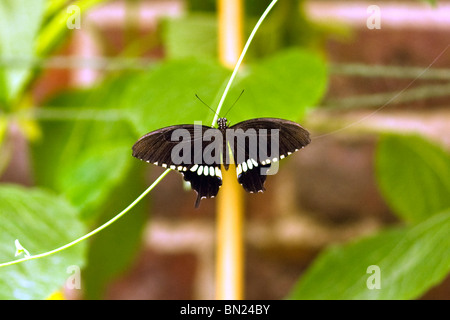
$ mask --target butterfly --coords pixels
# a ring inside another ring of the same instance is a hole
[[[196,124],[173,125],[150,132],[140,138],[132,147],[132,155],[141,160],[166,168],[178,171],[197,193],[195,208],[199,206],[201,200],[205,198],[212,198],[216,196],[222,184],[222,165],[227,171],[231,162],[235,162],[238,181],[247,192],[253,193],[265,191],[264,185],[271,166],[277,167],[278,161],[308,145],[311,141],[309,132],[297,123],[287,120],[275,118],[257,118],[243,121],[230,126],[226,118],[217,118],[217,128]]]

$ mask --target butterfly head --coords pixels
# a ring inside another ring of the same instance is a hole
[[[225,118],[219,118],[217,121],[219,131],[220,130],[224,130],[228,127],[227,123],[227,119]]]

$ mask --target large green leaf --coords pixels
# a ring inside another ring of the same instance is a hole
[[[107,199],[110,189],[120,183],[125,174],[128,170],[130,162],[130,145],[119,145],[115,146],[107,145],[96,148],[94,147],[79,154],[77,158],[62,164],[61,164],[57,181],[57,189],[68,197],[74,205],[83,212],[83,217],[94,217],[98,215],[92,212],[97,206]]]
[[[83,235],[85,231],[83,224],[78,219],[76,210],[64,199],[49,192],[38,189],[27,189],[20,187],[2,185],[0,189],[0,263],[14,260],[15,248],[14,244],[16,239],[32,254],[38,254],[55,249],[70,242]],[[60,289],[72,274],[69,267],[74,266],[83,267],[85,260],[85,244],[79,244],[61,252],[44,258],[28,261],[15,265],[0,268],[0,299],[45,299],[56,290]]]
[[[149,215],[148,202],[151,197],[146,197],[127,214],[99,234],[94,237],[90,243],[88,257],[88,264],[83,273],[83,281],[85,289],[84,294],[84,299],[100,299],[104,298],[104,292],[108,285],[114,278],[123,273],[127,269],[139,252],[141,247],[142,233],[146,226]],[[121,196],[116,196],[110,197],[103,207],[103,213],[99,220],[99,224],[110,219],[116,214],[119,208],[124,208],[130,204],[146,187],[146,182],[138,178],[142,176],[142,167],[149,167],[145,162],[133,167],[129,172],[129,179],[125,179],[121,184],[112,191],[112,194]],[[122,191],[127,189],[127,193]]]
[[[30,74],[29,68],[26,64],[27,60],[31,60],[34,56],[34,51],[35,39],[42,21],[45,9],[45,0],[2,0],[0,3],[0,58],[6,61],[16,60],[17,59],[25,61],[25,65],[21,66],[4,66],[0,67],[0,100],[7,103],[14,99],[24,84]]]
[[[137,136],[127,120],[126,111],[120,109],[120,100],[123,89],[134,84],[133,79],[140,80],[139,76],[122,74],[120,78],[111,78],[98,86],[86,91],[65,92],[47,103],[53,108],[43,108],[51,120],[41,122],[44,139],[38,144],[34,145],[33,154],[36,176],[38,182],[63,194],[80,210],[82,218],[98,225],[115,215],[135,199],[145,188],[142,169],[149,167],[131,157],[131,147]],[[131,263],[139,246],[142,231],[148,212],[143,202],[127,215],[94,237],[90,243],[87,268],[83,272],[83,286],[87,298],[101,298],[106,284]],[[62,120],[55,121],[59,114],[63,115]],[[110,114],[117,115],[111,119]]]
[[[197,13],[177,18],[167,19],[164,23],[163,33],[164,41],[167,57],[176,59],[194,56],[200,58],[216,58],[218,45],[217,42],[217,15],[210,13]]]
[[[313,52],[296,49],[289,49],[249,66],[247,71],[245,68],[234,85],[226,101],[231,101],[237,97],[241,91],[245,90],[243,96],[232,110],[229,117],[234,123],[250,118],[263,117],[275,117],[296,120],[301,119],[309,108],[315,107],[322,97],[327,86],[327,68],[323,59]]]
[[[320,255],[292,291],[289,296],[290,299],[411,299],[418,298],[434,285],[443,280],[450,270],[450,238],[448,234],[450,227],[450,209],[428,219],[412,227],[382,232],[374,236],[346,245],[330,248]],[[367,272],[370,266],[378,266],[380,273],[380,289],[369,289],[367,282],[372,283],[370,277],[374,275],[373,271]]]
[[[139,135],[143,134],[161,127],[175,124],[190,123],[197,121],[204,121],[206,125],[210,125],[215,114],[194,97],[196,93],[215,110],[217,102],[231,73],[216,63],[203,59],[188,59],[168,61],[153,69],[147,71],[129,81],[121,91],[121,99],[116,104],[120,103],[121,107],[127,109]]]
[[[131,156],[131,147],[138,136],[128,122],[126,106],[120,105],[124,90],[140,84],[141,76],[135,74],[127,75],[123,74],[117,78],[113,78],[87,91],[66,92],[48,102],[53,108],[46,108],[48,112],[67,116],[66,120],[60,121],[42,122],[44,139],[40,145],[34,148],[34,156],[38,181],[64,194],[82,212],[81,217],[98,225],[113,217],[129,204],[146,188],[142,171],[150,167]],[[101,299],[106,284],[131,263],[137,252],[148,211],[144,200],[128,214],[93,238],[90,244],[87,267],[83,272],[83,280],[86,298]],[[110,119],[110,114],[117,114],[117,118]]]
[[[208,126],[214,114],[202,105],[194,96],[196,93],[215,110],[218,102],[231,73],[215,63],[193,58],[189,59],[169,61],[156,68],[145,73],[138,79],[131,80],[127,87],[122,90],[121,106],[131,111],[131,118],[138,132],[142,134],[163,126],[185,123],[192,123],[196,120],[203,120]],[[280,53],[270,58],[243,68],[240,73],[229,94],[220,115],[224,116],[227,110],[243,89],[245,93],[230,113],[229,119],[234,123],[250,118],[263,117],[278,117],[296,120],[304,116],[307,109],[316,106],[325,91],[327,83],[327,74],[325,62],[316,53],[294,49]]]
[[[55,113],[67,111],[68,114],[72,114],[72,119],[57,121],[43,121],[41,124],[43,139],[33,145],[33,163],[36,180],[39,184],[66,195],[69,200],[82,211],[82,218],[94,220],[101,213],[98,209],[110,194],[111,190],[124,179],[132,161],[131,147],[135,139],[132,129],[125,117],[112,120],[101,117],[102,113],[110,111],[120,92],[119,87],[123,87],[127,80],[126,76],[124,79],[108,82],[89,91],[84,92],[64,93],[49,102],[52,106],[57,106]],[[88,118],[91,113],[96,117]],[[82,113],[86,118],[77,116]],[[99,120],[95,119],[99,114]]]
[[[450,207],[450,155],[437,146],[417,135],[405,136],[386,134],[380,139],[376,156],[376,176],[382,194],[394,212],[404,219],[410,222],[420,221],[438,212]]]

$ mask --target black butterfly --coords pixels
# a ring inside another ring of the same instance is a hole
[[[227,171],[230,163],[227,147],[229,145],[236,166],[237,180],[247,192],[263,192],[268,169],[279,160],[304,147],[311,142],[308,131],[298,124],[288,120],[273,118],[259,118],[248,120],[229,126],[226,118],[218,118],[218,129],[198,124],[176,125],[167,127],[150,132],[139,139],[132,148],[134,157],[159,166],[176,170],[184,176],[184,180],[190,182],[192,187],[198,194],[195,204],[198,208],[201,199],[216,197],[222,182],[221,163]]]

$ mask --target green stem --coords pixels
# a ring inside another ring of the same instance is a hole
[[[46,257],[64,250],[77,244],[96,234],[104,229],[116,221],[124,215],[130,210],[156,186],[156,185],[172,170],[168,169],[165,171],[137,198],[126,208],[121,212],[105,223],[92,231],[77,239],[58,248],[41,254],[33,255],[20,259],[0,264],[0,267],[8,266],[20,263],[26,261]]]

